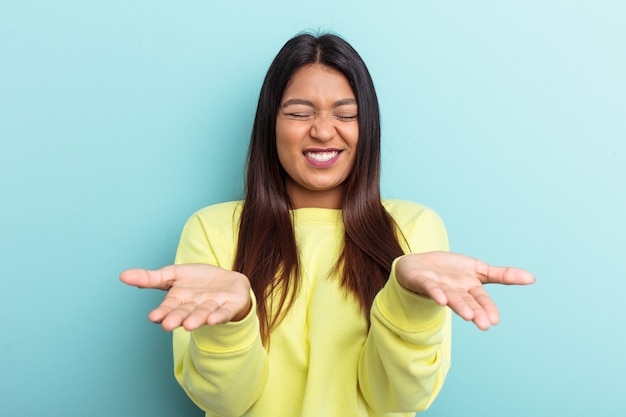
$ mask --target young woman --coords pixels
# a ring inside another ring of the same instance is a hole
[[[434,212],[420,204],[397,200],[381,201],[379,186],[380,134],[378,104],[373,84],[364,62],[350,45],[335,35],[300,35],[287,42],[271,65],[262,86],[249,150],[244,200],[204,208],[191,217],[183,230],[175,265],[157,271],[131,270],[121,273],[122,282],[140,287],[167,290],[164,302],[148,317],[174,333],[175,376],[192,400],[210,416],[408,416],[429,406],[443,385],[450,363],[450,310],[485,330],[499,321],[497,309],[482,285],[487,283],[528,284],[535,280],[530,273],[519,269],[493,267],[467,256],[449,253],[445,226]]]

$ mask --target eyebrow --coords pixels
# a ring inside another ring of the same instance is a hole
[[[316,107],[312,101],[304,99],[299,99],[298,98],[287,100],[284,104],[283,102],[282,108],[284,108],[293,105],[303,105],[311,107]],[[341,99],[334,103],[332,107],[335,108],[346,105],[356,105],[357,103],[356,99],[347,98],[345,99]]]
[[[282,107],[284,108],[293,105],[303,105],[307,106],[314,107],[314,105],[310,100],[302,99],[290,99],[283,103]]]

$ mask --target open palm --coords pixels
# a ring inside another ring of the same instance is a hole
[[[478,328],[485,330],[498,323],[500,319],[497,307],[483,286],[490,283],[512,285],[521,285],[532,284],[535,280],[534,276],[525,270],[516,268],[491,266],[479,260],[463,255],[446,252],[430,252],[428,253],[406,255],[397,261],[396,268],[397,278],[401,285],[413,292],[431,298],[439,304],[448,306],[463,319],[474,322]]]
[[[213,265],[197,264],[171,265],[155,271],[140,269],[132,269],[122,272],[119,279],[124,283],[142,288],[151,288],[168,291],[161,305],[149,314],[149,319],[156,323],[160,323],[164,329],[169,331],[181,326],[188,330],[192,330],[206,324],[211,325],[240,320],[245,317],[251,308],[250,283],[246,276],[237,272],[226,270]]]

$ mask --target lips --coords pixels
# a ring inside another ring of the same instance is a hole
[[[310,149],[304,152],[304,155],[307,161],[313,166],[317,168],[328,168],[334,165],[339,158],[341,151],[337,149],[315,150]]]
[[[331,151],[327,152],[306,152],[305,155],[307,157],[315,160],[319,162],[326,162],[337,156],[339,152],[337,151]]]

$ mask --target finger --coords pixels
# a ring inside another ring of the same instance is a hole
[[[535,282],[535,277],[529,272],[525,270],[517,268],[492,266],[480,261],[476,260],[475,272],[480,276],[483,283],[493,283],[509,285],[527,285]]]
[[[479,302],[475,298],[472,294],[464,290],[453,288],[451,288],[445,292],[450,300],[448,306],[458,315],[466,321],[472,321],[480,330],[487,330],[492,324],[487,312]]]
[[[170,288],[172,283],[175,278],[174,268],[170,266],[154,271],[143,269],[131,269],[124,271],[120,274],[120,280],[126,284],[142,288],[149,288],[167,290]]]
[[[222,305],[208,317],[207,316],[206,324],[211,325],[219,324],[229,322],[234,319],[241,309],[241,305],[239,303],[231,302],[227,302]]]
[[[446,291],[446,295],[448,299],[447,305],[458,315],[466,321],[470,321],[474,319],[475,315],[474,308],[471,307],[468,302],[468,298],[454,288],[447,288]]]
[[[471,321],[481,330],[486,330],[492,325],[486,312],[483,308],[473,296],[468,292],[463,291],[459,294],[461,299],[465,304],[466,308],[468,308],[472,310],[471,318],[467,318],[466,320]]]
[[[142,288],[149,282],[147,275],[145,270],[141,269],[130,269],[122,272],[119,277],[122,282],[128,285],[135,286]]]
[[[207,323],[212,314],[216,311],[220,309],[220,305],[215,302],[209,300],[197,306],[195,310],[191,312],[188,316],[182,323],[184,328],[189,331],[194,330],[206,324],[218,324],[216,323]]]
[[[161,322],[162,327],[166,330],[170,331],[178,327],[180,327],[187,318],[191,314],[196,310],[198,306],[193,303],[185,303],[170,312],[165,316]]]
[[[427,280],[421,283],[422,291],[413,291],[419,295],[424,295],[432,299],[440,305],[443,306],[448,305],[449,301],[445,291],[441,288],[439,284],[433,280]]]
[[[484,310],[479,310],[479,313],[476,314],[474,319],[472,320],[475,325],[481,330],[484,331],[488,330],[491,326],[492,324],[487,317],[486,312],[485,314]]]
[[[484,311],[487,317],[490,324],[494,325],[498,324],[500,320],[500,316],[497,308],[495,304],[489,295],[486,291],[482,286],[477,286],[469,290],[470,295],[474,298]]]
[[[176,297],[172,296],[169,294],[158,307],[150,313],[148,317],[150,321],[157,323],[161,323],[165,317],[177,308],[181,306],[184,302]]]

